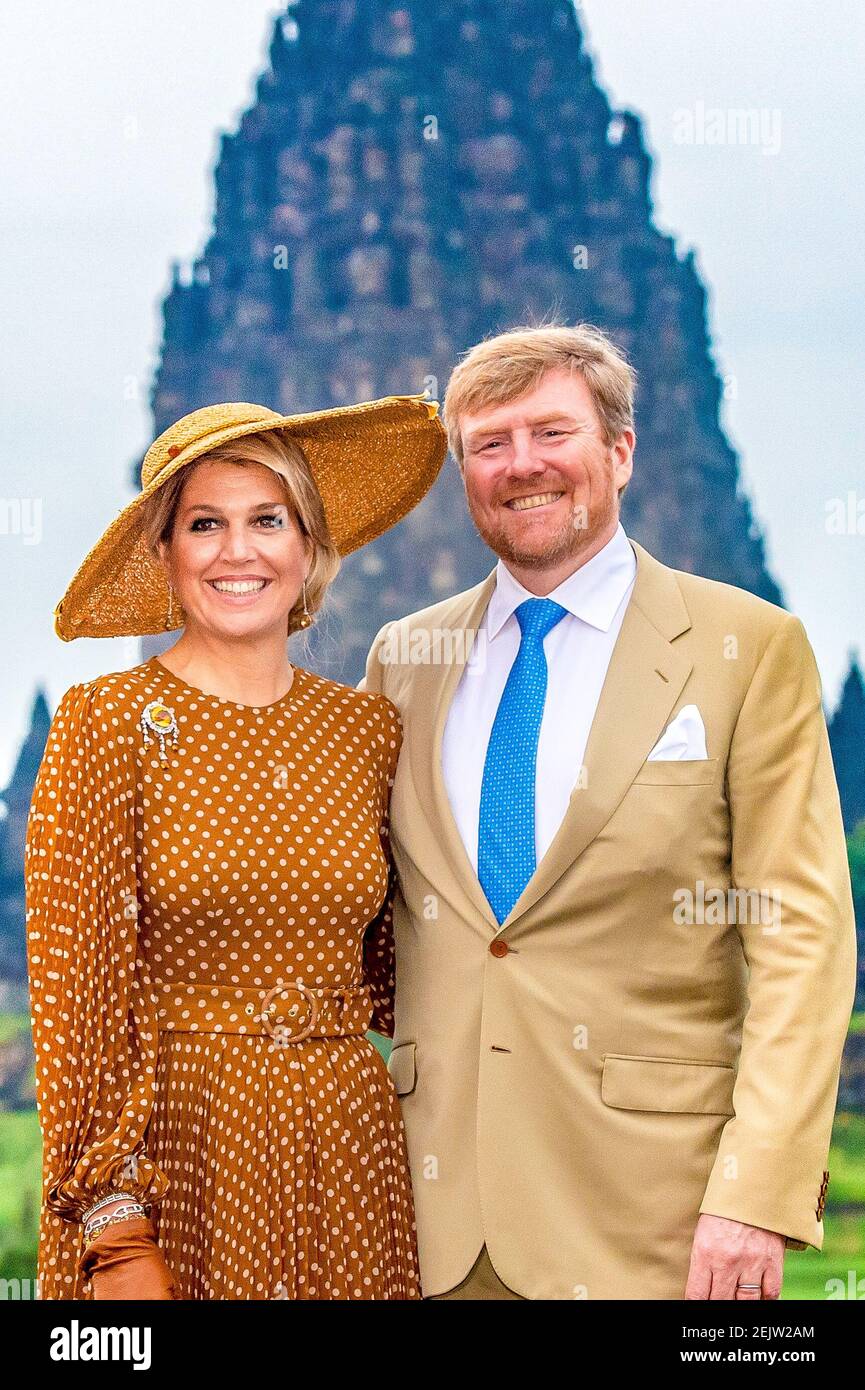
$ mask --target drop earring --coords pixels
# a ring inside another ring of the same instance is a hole
[[[304,611],[299,621],[299,625],[300,629],[306,629],[312,624],[313,618],[308,609],[307,603],[306,578],[304,578],[303,585],[303,603]]]
[[[172,629],[174,625],[174,614],[173,601],[174,597],[172,585],[169,580],[168,585],[168,604],[165,625],[166,630]]]

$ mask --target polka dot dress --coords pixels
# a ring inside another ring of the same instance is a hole
[[[106,1191],[130,1191],[150,1203],[160,1245],[184,1299],[420,1299],[410,1180],[402,1122],[392,1082],[366,1028],[393,1035],[392,869],[386,815],[402,734],[397,710],[384,696],[354,690],[296,667],[290,692],[271,706],[251,707],[210,696],[177,680],[155,657],[131,670],[70,688],[55,715],[35,789],[26,838],[28,953],[44,1178],[38,1269],[43,1299],[86,1299],[92,1292],[76,1268],[81,1251],[80,1214]],[[177,733],[163,737],[141,726],[142,713],[153,700],[166,706]]]

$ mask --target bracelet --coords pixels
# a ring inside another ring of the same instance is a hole
[[[128,1214],[119,1214],[114,1214],[103,1222],[99,1229],[84,1239],[83,1243],[84,1249],[89,1248],[95,1238],[95,1236],[112,1224],[123,1222],[129,1219]]]
[[[145,1209],[137,1201],[136,1204],[129,1204],[125,1207],[118,1207],[116,1212],[111,1212],[106,1216],[99,1216],[88,1225],[83,1233],[83,1244],[88,1245],[98,1233],[116,1219],[121,1220],[126,1220],[131,1216],[145,1216]]]
[[[119,1190],[102,1197],[83,1212],[80,1218],[81,1221],[86,1223],[89,1218],[98,1210],[108,1204],[119,1199],[138,1200],[134,1193]]]
[[[116,1218],[126,1218],[132,1216],[145,1216],[143,1204],[137,1201],[131,1201],[122,1205],[114,1212],[94,1217],[85,1225],[84,1234],[85,1242],[89,1241],[95,1234],[111,1221]]]
[[[92,1216],[84,1223],[85,1231],[91,1229],[114,1213],[104,1211]],[[143,1211],[143,1204],[136,1198],[131,1198],[128,1200],[124,1200],[118,1210],[127,1210],[131,1208],[139,1209]]]

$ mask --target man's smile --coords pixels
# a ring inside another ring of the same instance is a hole
[[[562,491],[549,491],[542,493],[537,493],[509,499],[504,505],[510,509],[516,511],[532,510],[553,505],[565,495]]]

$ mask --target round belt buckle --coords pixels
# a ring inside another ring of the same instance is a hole
[[[265,995],[261,1005],[260,1020],[265,1031],[274,1039],[283,1042],[297,1042],[305,1039],[312,1033],[318,1020],[319,1010],[319,1001],[310,988],[300,981],[280,982],[270,988]],[[296,1033],[286,1033],[286,1024],[277,1024],[278,1033],[271,1025],[269,1015],[269,1007],[273,999],[278,995],[292,992],[298,993],[305,999],[310,1011],[310,1017],[305,1027]]]

